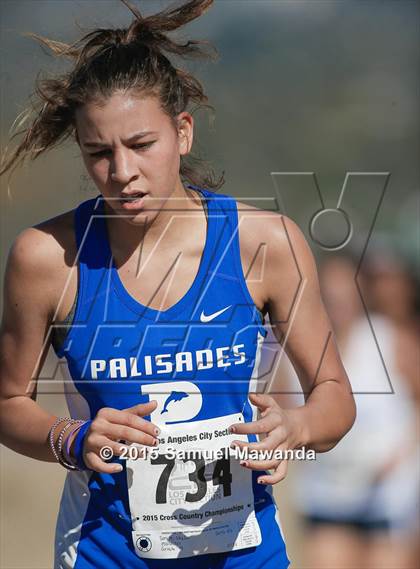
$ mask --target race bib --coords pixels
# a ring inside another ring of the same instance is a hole
[[[129,503],[133,521],[132,535],[135,551],[139,557],[155,559],[170,559],[237,550],[259,545],[262,539],[259,525],[255,515],[252,485],[252,472],[239,464],[239,458],[228,452],[232,440],[248,440],[246,435],[230,434],[227,429],[231,424],[244,421],[243,415],[239,413],[207,420],[162,426],[159,447],[135,458],[128,458],[126,465],[128,480]]]

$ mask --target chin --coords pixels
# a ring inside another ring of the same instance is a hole
[[[138,226],[143,225],[146,223],[150,223],[156,216],[156,211],[151,212],[147,210],[143,210],[136,212],[130,212],[118,210],[118,215],[131,225],[136,225]]]

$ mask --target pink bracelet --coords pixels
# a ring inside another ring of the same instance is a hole
[[[57,441],[57,453],[59,457],[59,463],[67,469],[72,470],[76,470],[76,465],[64,459],[63,454],[63,447],[62,449],[64,434],[70,429],[74,423],[72,422],[67,422],[60,432]]]
[[[65,449],[66,458],[70,460],[70,443],[74,436],[81,427],[83,423],[80,423],[70,432],[66,440]]]
[[[68,470],[79,470],[79,468],[70,462],[63,460],[62,455],[62,443],[65,432],[74,424],[78,424],[79,426],[86,421],[72,419],[68,417],[58,417],[50,429],[49,434],[49,441],[51,450],[54,456],[58,462]],[[62,429],[60,433],[57,441],[58,447],[58,453],[55,447],[54,440],[55,431],[58,425],[63,422],[67,423]]]

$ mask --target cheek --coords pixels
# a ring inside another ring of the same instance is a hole
[[[160,179],[169,177],[171,178],[179,172],[180,158],[178,145],[175,143],[161,145],[158,152],[149,155],[150,159],[145,161],[144,166],[144,170],[148,172],[152,178]]]
[[[108,165],[105,160],[99,160],[97,161],[91,161],[89,165],[89,168],[92,173],[92,175],[96,177],[100,177],[103,176],[103,172],[108,169]]]
[[[88,173],[95,182],[102,185],[106,184],[109,176],[109,164],[105,161],[98,161],[98,162],[86,165]]]
[[[172,144],[165,143],[161,145],[158,150],[153,156],[153,163],[159,162],[160,164],[167,165],[173,164],[176,159],[177,153],[177,148]]]
[[[180,160],[180,142],[179,138],[175,133],[171,131],[171,133],[166,135],[161,141],[161,143],[159,146],[159,151],[161,155],[161,159],[164,159],[173,163]]]

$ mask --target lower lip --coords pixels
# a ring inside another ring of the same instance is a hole
[[[138,198],[134,200],[120,200],[120,202],[122,209],[127,210],[132,210],[141,209],[143,206],[145,201],[146,195],[143,196]]]

